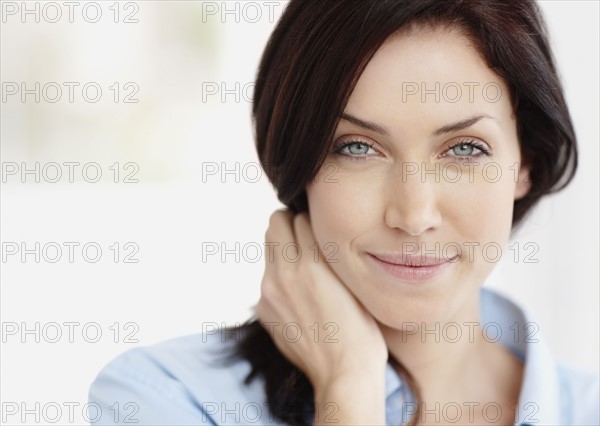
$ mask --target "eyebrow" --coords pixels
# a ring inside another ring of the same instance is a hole
[[[440,135],[468,128],[484,118],[492,119],[497,121],[496,118],[486,114],[480,114],[469,118],[437,128],[433,133],[435,135]],[[386,128],[375,123],[360,119],[348,113],[343,113],[341,118],[360,127],[373,131],[382,135],[388,136],[389,132]]]

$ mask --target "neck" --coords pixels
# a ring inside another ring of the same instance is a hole
[[[485,339],[479,313],[479,293],[475,292],[473,296],[465,302],[466,309],[462,310],[458,316],[436,324],[415,324],[416,329],[396,329],[380,324],[381,329],[388,346],[390,354],[410,372],[420,389],[422,402],[429,404],[449,402],[478,401],[485,403],[492,401],[502,404],[517,403],[521,380],[519,373],[520,362],[498,343],[494,343]]]

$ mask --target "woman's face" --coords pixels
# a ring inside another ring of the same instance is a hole
[[[465,37],[454,31],[438,29],[434,32],[422,30],[405,35],[394,34],[378,50],[359,79],[336,130],[333,146],[318,176],[306,188],[312,227],[320,247],[333,242],[322,253],[338,261],[328,264],[377,321],[400,330],[404,322],[423,322],[448,321],[458,318],[499,259],[499,250],[505,253],[510,233],[514,200],[525,195],[528,188],[526,167],[520,167],[520,148],[508,88],[486,64]],[[368,254],[393,254],[432,255],[439,261],[456,257],[434,278],[417,282],[393,276]]]

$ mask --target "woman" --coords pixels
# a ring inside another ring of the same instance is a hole
[[[282,202],[289,208],[272,214],[264,243],[270,248],[255,317],[240,327],[215,330],[129,351],[107,365],[91,387],[89,399],[104,407],[102,424],[115,424],[107,408],[119,400],[123,420],[127,401],[140,408],[132,418],[155,424],[562,424],[600,424],[598,402],[599,377],[556,364],[528,313],[506,298],[482,286],[513,232],[543,195],[563,189],[572,179],[578,164],[574,131],[537,6],[532,2],[465,0],[290,1],[263,54],[255,86],[253,109],[258,155]]]

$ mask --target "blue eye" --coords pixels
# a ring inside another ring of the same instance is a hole
[[[469,144],[459,144],[461,145],[457,145],[452,148],[454,154],[456,154],[460,156],[467,155],[471,155],[476,148],[473,146]],[[460,151],[456,151],[457,148],[460,148]]]
[[[454,155],[450,155],[450,157],[454,157],[459,159],[461,161],[469,160],[471,158],[476,158],[482,156],[489,156],[490,154],[489,150],[481,144],[473,140],[464,140],[448,148],[447,152],[452,151]],[[479,151],[479,153],[475,152],[473,151]]]
[[[358,159],[358,160],[366,158],[368,152],[374,144],[369,144],[365,142],[355,140],[357,141],[350,141],[337,144],[334,148],[333,153],[341,155],[348,157],[352,159]]]

